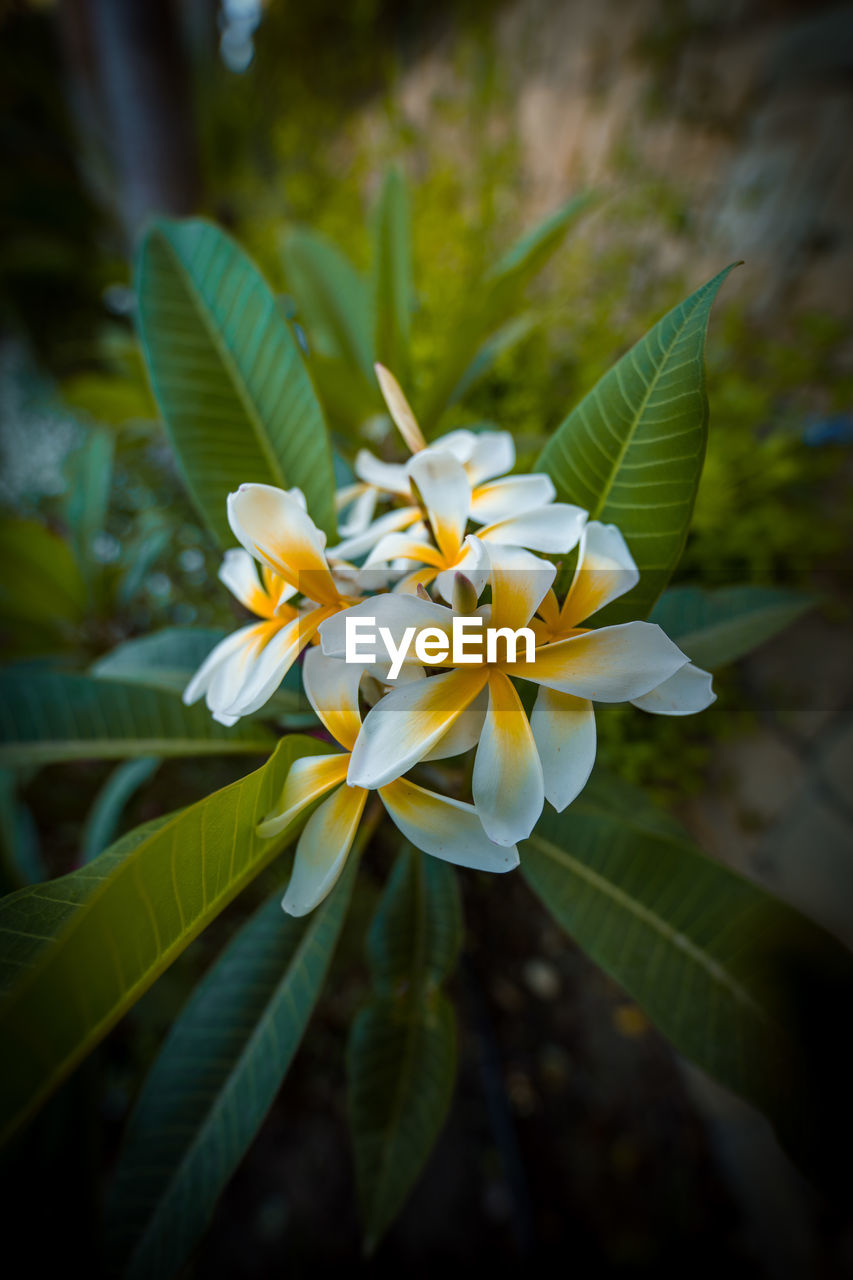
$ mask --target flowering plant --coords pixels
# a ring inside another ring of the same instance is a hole
[[[474,379],[511,306],[579,210],[569,206],[493,267],[424,399],[429,409],[423,431],[387,364],[408,370],[411,301],[399,180],[383,191],[385,251],[376,255],[373,314],[334,294],[338,263],[307,297],[325,263],[318,245],[290,321],[253,264],[225,234],[204,221],[158,223],[143,241],[136,279],[139,327],[154,392],[190,494],[224,552],[219,578],[253,619],[224,637],[183,627],[128,642],[82,673],[45,669],[4,674],[2,762],[19,769],[76,758],[231,754],[269,757],[259,768],[195,804],[133,830],[70,876],[21,889],[0,901],[0,958],[4,966],[2,1131],[11,1136],[202,929],[260,873],[296,845],[280,887],[238,930],[171,1028],[129,1120],[106,1211],[110,1264],[132,1277],[174,1275],[184,1263],[280,1087],[319,996],[363,860],[382,885],[368,940],[372,992],[352,1025],[347,1061],[349,1112],[366,1243],[374,1247],[401,1208],[439,1133],[453,1088],[457,1039],[448,988],[461,942],[460,878],[473,894],[488,873],[517,871],[569,935],[633,996],[679,1051],[764,1110],[804,1167],[818,1169],[828,1140],[822,1098],[809,1089],[803,1015],[847,960],[818,928],[697,850],[683,831],[630,788],[596,768],[595,703],[631,702],[643,714],[692,715],[713,702],[711,670],[761,642],[801,607],[781,592],[665,593],[686,537],[708,434],[702,349],[709,312],[726,270],[661,319],[551,432],[532,470],[518,473],[512,436],[486,423],[440,434],[441,413]]]

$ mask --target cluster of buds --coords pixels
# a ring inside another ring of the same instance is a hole
[[[316,804],[301,834],[283,907],[296,916],[312,910],[334,886],[349,853],[370,791],[375,791],[396,826],[418,849],[466,867],[505,872],[518,864],[517,844],[529,836],[546,802],[561,811],[579,794],[589,777],[597,750],[593,703],[629,702],[649,712],[680,715],[700,711],[714,700],[710,674],[695,667],[657,625],[641,621],[590,627],[587,620],[638,582],[638,569],[618,528],[589,519],[583,509],[555,501],[554,485],[546,475],[510,475],[516,452],[509,432],[458,430],[427,445],[400,387],[386,369],[376,368],[389,411],[412,454],[406,464],[387,464],[363,449],[355,460],[356,483],[338,492],[342,541],[331,548],[308,514],[301,492],[248,483],[228,497],[228,520],[241,549],[227,551],[219,577],[258,620],[220,642],[184,691],[187,704],[203,696],[216,719],[227,725],[263,706],[304,649],[302,676],[307,697],[337,749],[294,762],[276,808],[260,823],[260,834],[273,837]],[[473,751],[469,799],[428,789],[408,775],[420,764]],[[552,558],[576,553],[576,568],[564,594],[554,590],[559,569]]]

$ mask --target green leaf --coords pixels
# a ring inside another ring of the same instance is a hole
[[[87,604],[86,586],[69,545],[38,521],[5,516],[0,519],[0,553],[4,570],[0,579],[0,626],[13,641],[19,629],[34,626],[55,634],[81,623],[86,616]],[[28,645],[23,648],[32,652]]]
[[[231,729],[216,723],[203,703],[188,708],[171,695],[154,690],[56,671],[10,670],[0,673],[0,767],[100,758],[105,759],[155,755],[166,757],[209,754],[266,753],[276,740],[259,722],[241,721]]]
[[[289,830],[269,841],[255,834],[256,824],[277,798],[294,759],[323,751],[323,744],[303,736],[289,736],[261,769],[152,827],[133,832],[92,863],[58,881],[21,891],[0,905],[0,964],[19,970],[19,977],[0,1008],[0,1035],[5,1046],[0,1093],[0,1134],[4,1138],[22,1124],[204,927],[280,852],[290,838]]]
[[[143,686],[178,695],[182,694],[191,677],[215,646],[227,633],[219,629],[207,628],[166,628],[160,631],[127,641],[96,661],[90,670],[91,675],[100,680]],[[284,718],[290,724],[314,724],[316,720],[303,694],[299,664],[294,664],[286,674],[281,686],[257,714],[257,718]]]
[[[348,1104],[366,1249],[372,1250],[396,1217],[426,1161],[444,1121],[452,1095],[456,1064],[456,1035],[453,1009],[439,988],[454,967],[461,939],[461,911],[454,871],[449,865],[406,847],[399,856],[369,931],[368,948],[375,995],[354,1021],[348,1046]]]
[[[677,586],[666,591],[658,601],[650,616],[650,621],[657,623],[697,665],[712,670],[734,661],[760,646],[815,606],[815,598],[785,588],[741,586],[710,590],[689,586]]]
[[[819,1151],[831,1138],[831,1077],[842,1078],[835,1066],[828,1070],[826,1054],[843,1063],[849,1085],[850,1049],[842,1051],[836,1003],[853,978],[853,958],[820,929],[761,889],[698,852],[674,821],[652,809],[642,792],[595,776],[582,795],[564,814],[547,813],[521,849],[523,875],[557,921],[612,978],[622,985],[677,1048],[722,1083],[765,1110],[795,1154],[813,1167]]]
[[[136,276],[140,330],[154,392],[190,492],[202,516],[224,546],[235,542],[226,520],[226,495],[242,482],[261,482],[284,487],[298,486],[304,491],[313,520],[333,538],[336,530],[330,447],[323,415],[291,330],[268,286],[252,262],[226,234],[204,220],[157,221],[142,241]]]
[[[392,168],[386,173],[374,216],[374,242],[372,279],[375,321],[375,344],[376,358],[392,371],[400,382],[405,384],[409,377],[411,326],[413,298],[409,200],[405,178],[398,168]]]
[[[645,617],[669,579],[684,546],[705,454],[709,421],[704,368],[704,344],[710,310],[717,293],[734,263],[667,314],[604,375],[555,431],[534,468],[548,474],[554,482],[559,499],[586,508],[592,519],[615,523],[623,533],[642,575],[638,586],[600,613],[600,621],[609,623]]]
[[[530,323],[510,325],[522,304],[527,288],[559,247],[569,227],[588,207],[593,197],[590,193],[584,193],[571,200],[518,241],[469,291],[468,301],[457,318],[449,323],[444,351],[426,398],[419,420],[425,434],[433,434],[441,414],[488,368],[497,354],[522,338],[530,329]]]
[[[297,1050],[321,990],[351,896],[359,858],[352,854],[333,893],[309,916],[297,920],[283,914],[280,889],[245,924],[200,983],[172,1027],[147,1078],[128,1125],[106,1211],[106,1247],[127,1280],[163,1280],[178,1273],[209,1224],[219,1196],[258,1131]]]
[[[95,536],[105,528],[111,486],[115,440],[112,433],[101,428],[91,428],[78,449],[71,454],[66,465],[68,488],[65,501],[65,511],[78,563],[82,571],[90,580],[104,568],[93,558],[93,543]]]
[[[45,872],[40,849],[39,835],[30,809],[17,797],[17,778],[13,770],[0,769],[0,893],[7,893],[44,878]]]
[[[374,381],[369,292],[366,283],[342,252],[325,238],[306,230],[293,230],[285,239],[282,250],[287,286],[295,298],[312,346],[322,358],[346,362],[352,373],[359,373],[373,386]]]
[[[78,907],[110,874],[121,861],[153,833],[169,822],[174,815],[164,815],[139,826],[123,836],[91,864],[62,877],[35,884],[0,899],[0,993],[4,993],[25,977],[40,953],[54,941]]]
[[[82,835],[81,846],[81,859],[83,863],[91,862],[113,842],[125,808],[136,792],[152,778],[160,762],[158,757],[144,756],[126,761],[114,769],[96,796],[87,816]]]

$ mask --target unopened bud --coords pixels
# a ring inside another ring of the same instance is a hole
[[[452,591],[452,604],[455,612],[465,615],[472,615],[477,609],[477,594],[473,584],[469,578],[461,572],[455,572]]]
[[[381,391],[391,416],[410,451],[416,453],[425,448],[426,443],[413,412],[397,380],[383,365],[376,363],[374,367]]]

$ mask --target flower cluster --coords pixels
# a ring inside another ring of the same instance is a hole
[[[227,551],[219,577],[258,619],[222,641],[203,663],[183,694],[187,703],[204,696],[214,716],[226,725],[261,708],[306,647],[302,673],[308,699],[338,750],[298,760],[290,769],[277,807],[259,826],[261,835],[275,836],[318,801],[301,834],[283,908],[296,916],[312,910],[330,890],[342,870],[371,789],[404,835],[423,851],[473,869],[506,871],[518,864],[517,843],[529,836],[546,802],[561,811],[579,794],[596,758],[594,702],[629,702],[650,712],[680,715],[699,711],[714,701],[709,673],[697,669],[657,625],[638,621],[589,628],[588,619],[639,581],[638,569],[618,528],[589,519],[582,509],[555,501],[554,485],[545,475],[508,475],[516,459],[509,433],[454,431],[427,445],[401,390],[387,369],[376,368],[388,408],[412,454],[406,464],[388,464],[362,450],[354,462],[358,482],[338,493],[343,540],[331,549],[311,519],[300,491],[246,484],[228,498],[228,521],[242,550]],[[470,801],[430,790],[407,775],[423,762],[457,756],[474,748]],[[346,643],[354,618],[375,624],[399,659],[393,667],[378,654],[353,660]],[[473,656],[453,646],[454,623],[482,620],[505,644]],[[555,589],[558,567],[549,557],[577,552],[576,568],[561,600]],[[510,640],[522,628],[531,642],[520,657]],[[409,644],[415,634],[429,641],[436,658],[427,659],[428,644]]]

